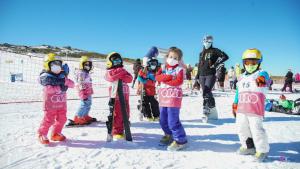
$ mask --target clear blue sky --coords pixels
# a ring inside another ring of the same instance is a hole
[[[230,56],[230,60],[226,63],[227,67],[241,61],[242,52],[246,49],[255,47],[261,50],[264,57],[263,68],[274,75],[284,75],[289,67],[295,72],[300,72],[300,1],[296,0],[183,0],[122,0],[81,0],[0,0],[0,44],[4,42],[23,45],[35,45],[46,44],[58,46],[70,46],[91,51],[106,53],[117,51],[127,57],[142,57],[152,45],[164,48],[176,46],[183,50],[185,63],[193,64],[197,62],[199,53],[202,49],[202,37],[206,34],[212,34],[215,39],[214,46],[224,51]]]

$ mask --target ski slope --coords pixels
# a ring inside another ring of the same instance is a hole
[[[228,169],[241,168],[270,168],[295,169],[300,168],[300,116],[295,116],[282,114],[271,112],[266,112],[266,116],[264,122],[264,126],[267,132],[270,144],[269,160],[264,163],[253,162],[251,156],[241,156],[234,153],[240,146],[236,130],[235,121],[231,113],[231,106],[235,92],[215,92],[217,108],[219,112],[219,120],[206,124],[201,122],[202,99],[201,95],[184,97],[180,117],[188,137],[189,145],[187,149],[179,152],[168,152],[165,147],[158,146],[158,143],[163,134],[158,122],[139,121],[137,106],[139,96],[130,96],[131,122],[131,129],[133,136],[133,142],[122,142],[122,141],[106,143],[106,128],[105,123],[108,113],[107,98],[94,98],[90,115],[96,117],[103,122],[79,128],[64,128],[63,133],[68,138],[66,142],[52,143],[48,146],[44,146],[39,143],[37,139],[37,130],[43,116],[42,102],[10,104],[0,104],[0,168],[6,169],[13,168],[35,169],[46,168],[52,169],[67,168],[74,168],[78,169],[87,168],[93,169],[98,168],[137,168],[142,169],[171,168],[169,169],[196,168]],[[79,100],[68,100],[68,118],[72,118],[79,105]],[[281,93],[274,91],[266,97],[270,98],[278,98]],[[286,93],[287,99],[295,99],[300,97],[300,94],[290,94]],[[107,93],[107,88],[100,88],[96,91]],[[42,90],[34,85],[31,90]],[[6,92],[0,89],[0,95]],[[131,94],[135,94],[135,90],[131,90]],[[281,87],[275,85],[274,88]]]

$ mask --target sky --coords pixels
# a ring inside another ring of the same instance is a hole
[[[213,45],[228,54],[230,59],[225,63],[227,68],[240,62],[243,51],[249,48],[258,48],[263,54],[262,68],[273,75],[285,75],[289,67],[295,72],[300,72],[300,1],[296,0],[118,0],[10,0],[0,0],[0,43],[7,43],[34,46],[44,44],[56,46],[71,46],[77,48],[106,54],[115,51],[121,53],[123,57],[139,58],[143,57],[152,45],[166,49],[172,46],[182,48],[184,62],[194,65],[199,59],[199,54],[203,48],[202,39],[204,35],[211,35],[215,38]]]

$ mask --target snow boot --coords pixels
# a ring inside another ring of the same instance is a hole
[[[172,144],[167,147],[167,150],[170,151],[178,151],[183,149],[187,147],[187,142],[182,144],[180,144],[175,141],[173,141]]]
[[[256,152],[254,158],[255,156],[255,161],[258,162],[263,162],[267,159],[268,155],[268,153],[264,153]]]
[[[87,121],[86,118],[77,116],[75,116],[74,121],[75,124],[80,125],[85,125],[91,123]]]
[[[173,140],[171,135],[164,135],[161,139],[159,143],[160,146],[167,146],[171,144]]]
[[[52,135],[51,138],[52,141],[63,141],[67,138],[62,134],[60,133],[56,133]]]
[[[46,145],[50,143],[49,140],[46,135],[39,135],[38,138],[41,144],[45,144]]]
[[[90,115],[85,115],[87,116],[84,116],[84,119],[89,123],[96,122],[98,120],[95,118],[88,116]]]
[[[238,151],[237,150],[237,154],[242,155],[255,155],[256,151],[255,148],[248,148],[240,147]]]
[[[125,137],[124,134],[117,134],[113,135],[113,140],[116,141],[120,140],[124,140]]]

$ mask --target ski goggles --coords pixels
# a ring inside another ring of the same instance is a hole
[[[245,59],[244,61],[243,59],[243,64],[246,65],[256,65],[260,63],[261,61],[262,60],[254,59]]]
[[[119,59],[116,59],[112,61],[114,65],[118,65],[122,63],[122,60],[118,58]]]

